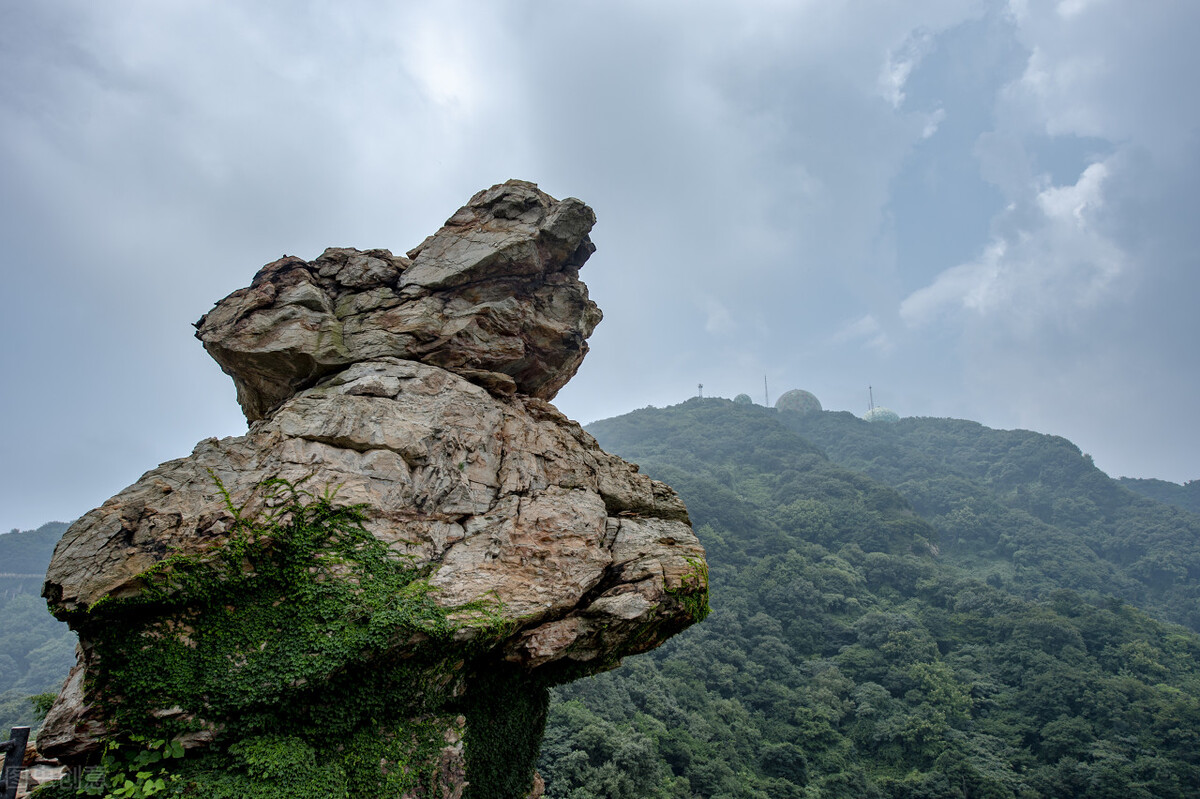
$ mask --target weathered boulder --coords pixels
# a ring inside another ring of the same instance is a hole
[[[690,528],[684,505],[668,487],[641,474],[636,467],[599,449],[593,438],[543,400],[517,395],[505,402],[446,370],[389,357],[357,364],[287,401],[271,418],[255,424],[246,436],[200,441],[190,457],[167,462],[74,524],[59,544],[47,575],[46,592],[59,616],[72,620],[103,599],[133,598],[146,588],[144,574],[168,556],[202,555],[219,544],[234,520],[222,497],[221,486],[247,516],[261,511],[265,500],[258,487],[270,477],[311,486],[335,486],[339,503],[364,505],[365,529],[419,569],[428,567],[438,602],[448,610],[492,597],[505,623],[520,621],[523,632],[505,644],[505,658],[538,667],[560,660],[590,660],[611,649],[598,637],[626,626],[661,622],[670,614],[669,591],[680,589],[703,552]],[[561,631],[568,620],[573,636],[548,648],[544,624]]]
[[[571,377],[587,349],[584,339],[599,318],[575,272],[590,251],[591,210],[576,200],[554,201],[531,184],[512,181],[479,194],[406,261],[378,251],[331,250],[312,263],[290,258],[264,267],[251,286],[222,301],[198,326],[206,347],[234,379],[251,427],[245,436],[201,441],[189,457],[164,463],[71,526],[56,549],[43,590],[53,611],[80,633],[79,661],[37,740],[42,753],[74,765],[94,760],[106,739],[136,735],[173,740],[189,752],[181,774],[205,791],[250,796],[266,761],[295,776],[295,762],[317,756],[329,767],[294,795],[450,797],[523,796],[530,790],[549,684],[615,667],[622,657],[652,648],[707,613],[707,570],[684,506],[674,491],[599,448],[594,439],[544,400]]]
[[[448,220],[444,227],[402,258],[383,250],[330,249],[312,262],[289,256],[263,267],[249,287],[230,294],[197,323],[197,336],[237,386],[239,401],[248,420],[259,420],[294,394],[354,362],[392,356],[440,366],[502,394],[521,393],[548,400],[575,374],[587,351],[586,339],[602,317],[577,273],[594,249],[588,235],[596,219],[591,209],[576,199],[557,201],[528,182],[510,181],[480,192]]]

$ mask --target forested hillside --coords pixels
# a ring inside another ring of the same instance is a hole
[[[1195,517],[1136,496],[1101,474],[1067,441],[1029,433],[1007,433],[949,420],[908,420],[892,427],[863,423],[848,414],[795,415],[718,400],[694,400],[669,409],[647,409],[589,426],[601,444],[672,484],[683,496],[709,553],[713,612],[707,621],[614,672],[558,688],[540,766],[553,799],[604,797],[1179,797],[1200,796],[1200,636],[1165,619],[1195,620]]]
[[[911,418],[892,424],[869,424],[847,413],[780,414],[780,422],[823,449],[832,461],[894,487],[937,529],[942,558],[1023,595],[1035,597],[1066,587],[1093,599],[1109,595],[1137,605],[1162,617],[1200,631],[1200,516],[1141,496],[1106,476],[1075,445],[1063,438],[1026,431],[1001,431],[963,420]]]
[[[31,725],[35,722],[34,709],[28,697],[46,692],[57,692],[74,662],[75,637],[64,624],[50,615],[40,594],[43,578],[55,545],[68,525],[52,521],[33,531],[14,531],[0,536],[0,738],[7,738],[7,729],[16,724]]]
[[[1158,479],[1143,479],[1123,477],[1118,479],[1122,485],[1144,496],[1196,513],[1200,513],[1200,480],[1190,480],[1182,485]]]
[[[38,584],[36,590],[40,590],[42,580],[56,544],[69,525],[61,522],[49,522],[35,530],[25,531],[13,530],[7,534],[0,536],[0,574],[11,575],[36,575]],[[13,590],[13,583],[3,583],[4,590]]]
[[[796,414],[709,398],[633,413],[589,426],[602,445],[678,489],[709,552],[712,615],[653,653],[628,659],[621,669],[555,689],[540,765],[550,799],[777,799],[829,797],[931,799],[976,797],[1165,799],[1200,796],[1200,648],[1197,576],[1200,516],[1145,495],[1144,486],[1110,480],[1065,439],[953,420],[915,419],[872,425],[843,413]],[[46,612],[34,578],[1,582],[0,723],[32,721],[29,695],[57,688],[72,662],[73,636]],[[0,536],[0,562],[5,573],[41,573],[63,525]]]

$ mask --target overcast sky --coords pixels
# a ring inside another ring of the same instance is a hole
[[[865,412],[869,384],[878,402],[905,416],[950,416],[1070,437],[1109,474],[1182,480],[1200,477],[1198,254],[1200,3],[1121,0],[613,2],[215,2],[211,0],[0,0],[0,260],[3,269],[0,530],[74,518],[203,438],[245,432],[232,384],[193,337],[192,321],[284,252],[312,259],[328,246],[411,249],[478,190],[513,177],[534,181],[555,197],[576,196],[597,210],[596,253],[581,274],[605,314],[583,368],[555,404],[584,423],[649,405],[672,405],[695,394],[761,397],[799,386],[815,393],[827,409]]]

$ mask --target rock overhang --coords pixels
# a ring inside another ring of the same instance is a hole
[[[577,273],[594,249],[588,236],[596,217],[580,200],[556,200],[529,183],[513,180],[478,193],[437,232],[403,257],[386,250],[329,249],[311,262],[288,256],[260,269],[249,286],[231,294],[197,323],[197,337],[234,381],[251,429],[243,436],[201,441],[189,457],[164,463],[71,526],[60,542],[48,571],[45,593],[55,614],[69,621],[82,637],[78,666],[47,720],[44,735],[47,753],[82,763],[114,729],[104,707],[114,701],[83,678],[106,668],[93,644],[105,635],[106,614],[146,593],[154,575],[181,559],[204,560],[227,548],[239,519],[268,511],[262,485],[271,481],[336,490],[337,502],[362,508],[361,529],[421,575],[430,597],[457,628],[450,645],[458,675],[446,682],[447,697],[469,693],[470,674],[485,661],[543,685],[611,668],[623,657],[650,649],[707,613],[707,566],[681,500],[670,488],[609,453],[547,401],[573,376],[587,351],[586,339],[601,317]],[[421,657],[422,636],[401,635],[385,650],[337,668],[371,668],[371,663]],[[189,706],[184,714],[210,732],[225,722]],[[200,747],[214,736],[205,732],[192,742]]]
[[[525,181],[509,181],[478,193],[437,232],[402,257],[385,250],[328,249],[312,262],[289,256],[262,267],[249,287],[231,293],[196,323],[197,337],[236,384],[239,401],[249,422],[265,418],[288,398],[354,362],[389,356],[423,362],[450,370],[501,394],[519,393],[550,400],[575,373],[587,352],[586,340],[602,316],[577,274],[595,248],[588,235],[596,219],[590,208],[574,198],[558,201]]]

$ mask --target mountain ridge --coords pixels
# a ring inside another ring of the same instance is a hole
[[[1163,527],[1193,518],[1112,485],[1065,439],[1022,431],[1011,434],[964,422],[909,422],[920,433],[936,427],[943,445],[923,452],[906,431],[828,412],[801,416],[699,398],[664,409],[647,408],[587,426],[605,447],[639,464],[651,477],[668,478],[683,497],[709,553],[713,616],[655,653],[630,659],[622,670],[556,690],[540,765],[551,799],[662,797],[1064,797],[1193,797],[1199,784],[1200,635],[1161,618],[1187,611],[1197,583],[1186,572],[1173,582],[1177,596],[1134,568],[1146,555],[1109,563],[1103,534],[1114,532],[1108,515],[1135,526],[1141,508]],[[976,461],[997,465],[990,482],[969,467]],[[1155,545],[1161,550],[1180,536],[1166,528]],[[1148,611],[1105,589],[1104,577]],[[902,474],[905,457],[916,463],[913,475]]]
[[[1067,439],[1025,431],[998,431],[967,420],[903,419],[899,426],[870,425],[840,412],[801,416],[709,398],[660,409],[646,408],[586,426],[603,446],[677,488],[709,553],[713,615],[653,653],[631,657],[616,671],[555,689],[539,766],[549,799],[768,799],[799,797],[960,798],[966,796],[1171,798],[1200,796],[1200,634],[1162,619],[1187,609],[1197,584],[1169,547],[1196,522],[1193,515],[1099,472]],[[1155,551],[1186,571],[1164,584],[1145,568]],[[1119,523],[1144,540],[1138,552],[1105,544]]]

